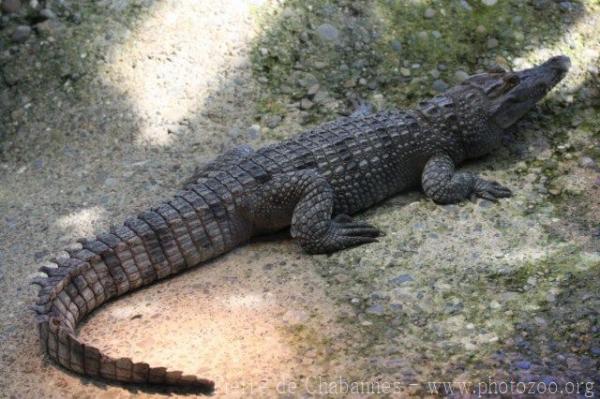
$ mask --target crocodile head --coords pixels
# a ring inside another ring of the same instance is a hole
[[[488,100],[487,105],[487,113],[489,120],[495,125],[503,129],[512,125],[530,110],[559,82],[564,78],[570,67],[571,63],[567,56],[562,55],[551,58],[541,65],[528,69],[516,72],[509,72],[499,69],[473,76],[465,81],[464,84],[476,87],[483,91]]]

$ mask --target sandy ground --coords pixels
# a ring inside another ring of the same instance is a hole
[[[592,391],[599,384],[600,328],[598,324],[600,259],[598,237],[600,180],[593,149],[598,147],[597,102],[579,99],[580,88],[598,89],[588,70],[598,60],[597,9],[590,1],[587,14],[547,51],[564,51],[578,58],[573,75],[534,116],[523,124],[525,132],[510,149],[468,167],[513,187],[516,197],[496,205],[483,201],[440,208],[417,193],[399,196],[363,216],[388,233],[379,243],[329,256],[306,256],[286,237],[252,243],[192,271],[113,302],[94,313],[81,328],[80,336],[108,353],[168,366],[216,380],[215,397],[385,396],[367,390],[347,396],[342,381],[397,383],[387,396],[428,395],[427,381],[485,381],[489,378],[581,383],[580,392]],[[72,13],[81,19],[38,29],[35,37],[2,54],[3,148],[0,169],[0,398],[162,397],[165,393],[107,385],[64,372],[41,357],[29,305],[34,301],[36,289],[27,283],[42,262],[78,237],[91,235],[173,194],[198,165],[235,143],[246,142],[257,146],[298,131],[304,123],[323,120],[344,104],[341,99],[325,103],[323,112],[305,110],[289,99],[283,122],[270,128],[259,112],[268,92],[252,54],[268,54],[264,19],[294,18],[313,9],[260,1],[113,1],[85,2]],[[577,120],[544,119],[544,113],[555,115],[579,102]],[[539,61],[547,54],[533,51],[523,64]],[[375,103],[388,94],[384,90],[370,98]],[[307,29],[318,30],[321,26],[308,24]]]

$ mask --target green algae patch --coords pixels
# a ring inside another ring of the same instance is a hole
[[[377,109],[392,106],[409,106],[426,96],[434,95],[445,88],[461,81],[468,75],[496,65],[511,68],[516,57],[525,57],[539,46],[551,46],[569,25],[574,24],[592,3],[574,3],[569,15],[563,12],[555,1],[536,8],[531,3],[519,1],[501,1],[490,7],[480,2],[411,1],[337,2],[291,0],[281,8],[268,8],[257,12],[265,33],[254,42],[251,57],[254,76],[263,88],[257,108],[257,120],[265,119],[273,115],[284,115],[283,108],[299,111],[295,117],[302,124],[311,124],[352,112],[361,101],[370,101]]]

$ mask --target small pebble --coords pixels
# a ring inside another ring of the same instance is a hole
[[[402,46],[401,42],[397,40],[394,40],[390,42],[390,46],[393,47],[391,48],[397,52],[399,52],[402,50]]]
[[[469,77],[469,74],[464,71],[460,70],[457,70],[454,75],[454,77],[455,81],[459,83],[464,81],[465,80]]]
[[[425,18],[429,19],[433,18],[436,14],[436,11],[431,8],[427,8],[425,11],[424,16]]]
[[[586,168],[593,169],[596,165],[595,161],[591,158],[586,156],[584,157],[582,157],[579,161],[580,166],[584,168]]]
[[[300,105],[301,109],[306,110],[307,110],[313,107],[314,103],[310,100],[307,98],[303,98]]]
[[[16,43],[22,43],[26,41],[28,39],[31,34],[32,30],[30,26],[26,25],[19,25],[21,26],[17,26],[17,27],[13,33],[12,37],[12,41]]]
[[[468,0],[460,0],[460,6],[466,11],[471,12],[473,10],[471,6],[467,1]]]
[[[490,49],[496,48],[498,45],[499,44],[497,39],[493,38],[489,38],[487,42],[487,47]]]
[[[339,33],[337,29],[332,25],[327,23],[321,25],[317,28],[317,32],[320,38],[327,41],[334,41],[338,39]]]
[[[493,5],[497,4],[497,0],[481,0],[484,5],[489,6],[495,6]]]
[[[407,282],[413,281],[414,279],[411,275],[407,274],[403,274],[391,279],[390,278],[390,283],[394,284],[395,285],[400,285]]]
[[[368,308],[367,308],[365,312],[368,314],[377,315],[383,315],[385,311],[384,306],[380,304],[376,304],[372,306]]]
[[[438,79],[433,82],[432,87],[435,91],[441,93],[446,91],[449,87],[449,85],[444,81],[440,79]]]
[[[260,126],[256,124],[253,124],[248,130],[247,135],[250,140],[255,140],[259,138],[260,136]]]
[[[312,85],[308,88],[307,95],[311,97],[315,95],[316,95],[320,88],[320,86],[319,84],[316,84]]]
[[[517,361],[515,364],[516,367],[522,369],[526,370],[530,369],[531,365],[532,364],[528,361],[523,360],[521,361]]]
[[[282,119],[283,118],[279,115],[271,115],[266,118],[265,122],[267,126],[268,127],[272,129],[276,128],[280,123]]]
[[[40,16],[46,19],[54,19],[56,18],[56,14],[51,10],[47,8],[44,9],[40,11]]]

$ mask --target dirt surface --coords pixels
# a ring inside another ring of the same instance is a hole
[[[599,114],[600,4],[596,1],[505,0],[329,2],[317,1],[165,1],[131,0],[17,2],[2,0],[0,31],[0,350],[0,398],[162,397],[168,393],[110,385],[66,373],[41,357],[30,306],[37,290],[28,284],[42,262],[80,236],[89,236],[173,194],[198,165],[239,142],[258,146],[289,136],[311,126],[349,113],[362,100],[380,109],[409,106],[495,64],[520,69],[562,52],[572,57],[573,69],[566,80],[523,122],[499,152],[466,167],[511,187],[516,196],[496,204],[483,201],[438,207],[417,192],[399,196],[360,216],[388,233],[377,243],[328,256],[307,256],[285,236],[254,242],[203,266],[103,306],[82,325],[80,336],[108,353],[184,370],[217,381],[216,397],[308,397],[312,396],[395,397],[435,395],[430,382],[448,382],[459,397],[462,381],[473,396],[494,381],[542,383],[586,397],[599,394],[600,368],[600,118]]]

